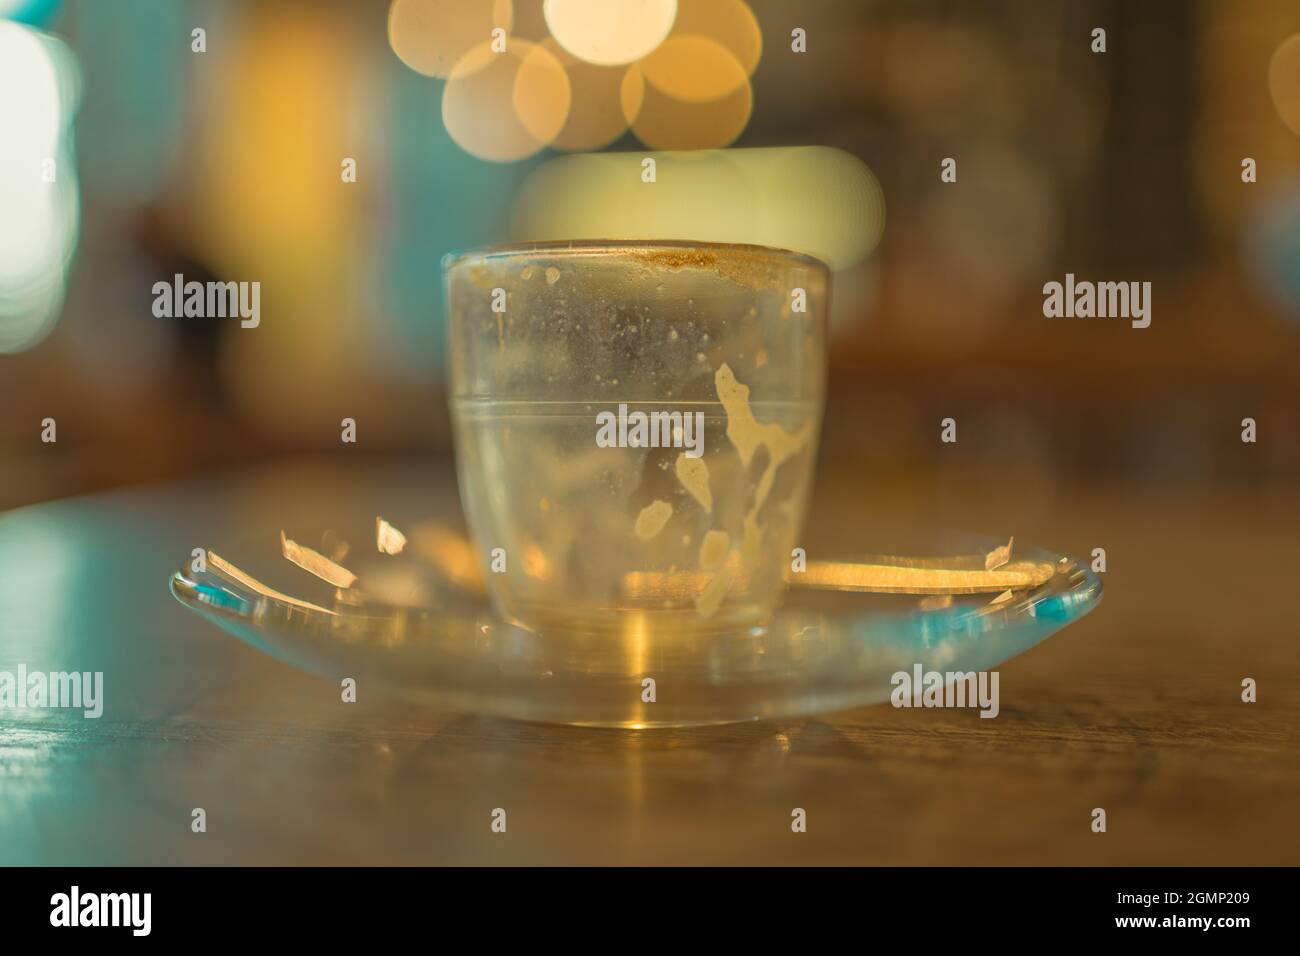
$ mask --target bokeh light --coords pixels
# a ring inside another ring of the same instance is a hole
[[[565,124],[550,144],[553,148],[568,151],[582,151],[599,149],[614,141],[628,129],[628,122],[622,110],[620,98],[621,85],[627,68],[599,66],[577,59],[562,49],[554,38],[547,36],[541,45],[563,65],[569,78],[571,104]]]
[[[1277,47],[1270,60],[1268,74],[1270,94],[1279,116],[1291,131],[1300,136],[1300,34],[1294,34],[1286,39]]]
[[[390,45],[399,58],[410,68],[427,76],[446,77],[459,65],[463,66],[465,56],[470,50],[492,38],[492,30],[499,28],[509,32],[513,22],[512,0],[393,0],[388,14],[388,33]]]
[[[649,189],[641,179],[642,153],[561,156],[539,167],[524,184],[516,201],[512,232],[521,240],[588,238],[648,238],[761,244],[803,252],[818,257],[836,269],[847,269],[864,260],[878,244],[885,221],[884,197],[876,178],[862,162],[846,152],[826,147],[795,147],[650,154],[656,161],[656,185]]]
[[[732,53],[743,67],[747,76],[752,76],[761,58],[762,50],[762,34],[758,22],[749,6],[742,0],[678,0],[678,10],[671,37],[690,36],[706,37],[720,44]]]
[[[562,130],[569,113],[571,95],[568,76],[558,59],[542,46],[514,37],[504,53],[495,53],[489,40],[471,49],[453,69],[443,92],[442,117],[448,132],[460,147],[480,159],[506,163],[528,157],[549,144]]]
[[[514,80],[512,102],[521,126],[541,145],[550,145],[564,128],[571,109],[572,85],[561,63],[547,48],[541,45],[526,47]]]
[[[520,160],[547,146],[570,152],[602,149],[630,130],[644,145],[660,150],[694,150],[726,147],[744,132],[753,111],[752,76],[762,56],[762,33],[755,15],[745,0],[470,0],[463,6],[447,0],[393,0],[389,10],[389,45],[408,66],[424,75],[448,78],[450,87],[444,94],[444,119],[455,142],[477,158],[498,162]],[[502,109],[505,86],[510,85],[513,117]],[[473,73],[490,70],[493,75],[468,82]],[[563,68],[568,84],[558,82],[557,63]]]
[[[0,352],[16,352],[37,345],[57,320],[63,301],[66,270],[76,241],[79,211],[76,171],[67,135],[79,96],[79,75],[72,54],[60,40],[14,22],[0,21],[0,126],[6,137],[0,153],[0,310]]]
[[[677,0],[544,0],[544,15],[550,31],[562,47],[573,56],[596,65],[615,66],[631,63],[650,53],[667,37],[673,26],[677,12]]]
[[[620,93],[623,111],[637,137],[649,147],[664,150],[693,150],[719,148],[729,145],[743,132],[752,112],[753,104],[752,88],[739,63],[728,50],[710,41],[709,52],[714,61],[712,69],[723,75],[728,71],[742,81],[738,89],[719,99],[695,102],[676,99],[647,82],[641,64],[634,64],[625,75]]]
[[[671,36],[638,65],[646,82],[673,99],[694,103],[716,101],[732,93],[747,82],[748,76],[743,66],[734,54],[715,40],[702,36]]]

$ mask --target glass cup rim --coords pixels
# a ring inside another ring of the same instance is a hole
[[[499,243],[450,251],[441,258],[441,267],[445,274],[468,260],[502,260],[544,252],[553,256],[574,258],[596,256],[622,249],[642,252],[663,251],[700,251],[716,255],[758,257],[816,269],[828,278],[831,270],[826,262],[809,254],[767,245],[674,239],[575,239],[571,240],[542,240]]]

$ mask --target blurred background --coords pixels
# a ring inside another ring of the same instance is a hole
[[[1300,470],[1300,7],[1288,0],[994,3],[666,0],[611,51],[583,36],[585,19],[560,9],[548,26],[540,0],[207,0],[0,0],[0,249],[0,509],[125,484],[175,479],[293,455],[438,456],[450,449],[443,391],[440,256],[452,249],[517,238],[623,233],[758,241],[807,248],[835,265],[831,393],[821,465],[824,480],[906,480],[935,498],[975,494],[1015,473],[1023,517],[1050,511],[1064,483],[1100,482],[1289,497]],[[1153,325],[1140,332],[1122,320],[1044,319],[1041,286],[1069,272],[1082,279],[1153,282]],[[262,283],[261,327],[244,331],[235,320],[154,317],[152,287],[174,275]],[[614,172],[658,155],[662,181],[652,203],[628,194],[635,177]],[[1257,419],[1261,441],[1243,454],[1240,421]],[[937,442],[940,418],[962,424],[957,446]],[[358,445],[339,445],[341,418],[358,420]],[[498,27],[509,54],[490,59],[484,48]],[[57,444],[40,441],[44,418],[57,420]],[[957,159],[957,182],[942,183],[940,162]],[[1258,182],[1242,182],[1244,158],[1256,160]],[[1092,52],[1094,28],[1107,30],[1106,53]]]
[[[377,862],[1296,863],[1300,689],[1295,541],[1300,532],[1300,8],[1294,0],[628,0],[507,0],[0,0],[0,511],[0,665],[106,671],[110,689],[103,722],[62,711],[7,712],[0,721],[0,863]],[[278,552],[280,529],[313,546],[320,531],[381,514],[402,529],[457,512],[445,397],[440,259],[448,250],[515,239],[640,236],[761,242],[811,251],[834,267],[830,387],[808,546],[907,553],[937,529],[958,528],[1087,556],[1107,549],[1103,607],[1047,645],[1005,663],[1001,718],[876,707],[800,721],[657,733],[581,731],[400,707],[369,693],[342,707],[337,689],[243,647],[169,598],[165,581],[198,544],[304,583]],[[1151,320],[1044,318],[1042,286],[1068,273],[1088,281],[1151,282]],[[155,317],[153,285],[181,273],[187,280],[261,283],[260,320]],[[510,798],[511,839],[486,838],[486,811]],[[191,838],[191,807],[211,808],[216,839]],[[789,807],[811,807],[815,826],[791,842]],[[1111,810],[1114,836],[1100,839],[1086,824],[1096,805]],[[1260,682],[1259,704],[1240,701],[1245,676]],[[941,419],[957,419],[958,443],[940,442]],[[657,158],[656,185],[640,182],[643,157]],[[340,442],[341,419],[357,421],[357,443]],[[1242,443],[1242,419],[1257,421],[1258,442]],[[634,5],[631,26],[606,14]]]

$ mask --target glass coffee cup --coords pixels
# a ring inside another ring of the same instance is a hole
[[[462,503],[494,607],[505,619],[536,631],[557,628],[584,633],[702,633],[762,624],[779,604],[796,550],[811,487],[825,391],[828,272],[822,262],[794,252],[755,246],[656,241],[583,241],[521,244],[453,254],[443,260],[449,319],[450,402]]]

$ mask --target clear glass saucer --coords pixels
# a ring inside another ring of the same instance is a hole
[[[806,574],[792,574],[784,605],[764,626],[704,635],[646,627],[633,616],[621,635],[529,630],[497,618],[488,604],[469,546],[454,530],[432,524],[415,529],[399,555],[373,552],[342,560],[357,579],[346,587],[314,577],[277,554],[274,537],[238,556],[206,555],[206,568],[197,572],[190,561],[171,578],[170,590],[181,603],[254,647],[292,666],[335,680],[355,678],[359,694],[380,691],[443,708],[532,721],[630,728],[716,724],[767,718],[791,718],[887,701],[898,671],[975,671],[993,668],[1083,616],[1101,601],[1101,581],[1081,561],[1048,551],[1015,545],[1013,568],[1030,568],[1029,584],[1002,590],[985,572],[985,557],[1003,541],[948,534],[916,556],[847,555],[810,560]],[[344,538],[330,531],[322,548],[337,547]],[[646,702],[648,677],[653,679],[654,702]]]

